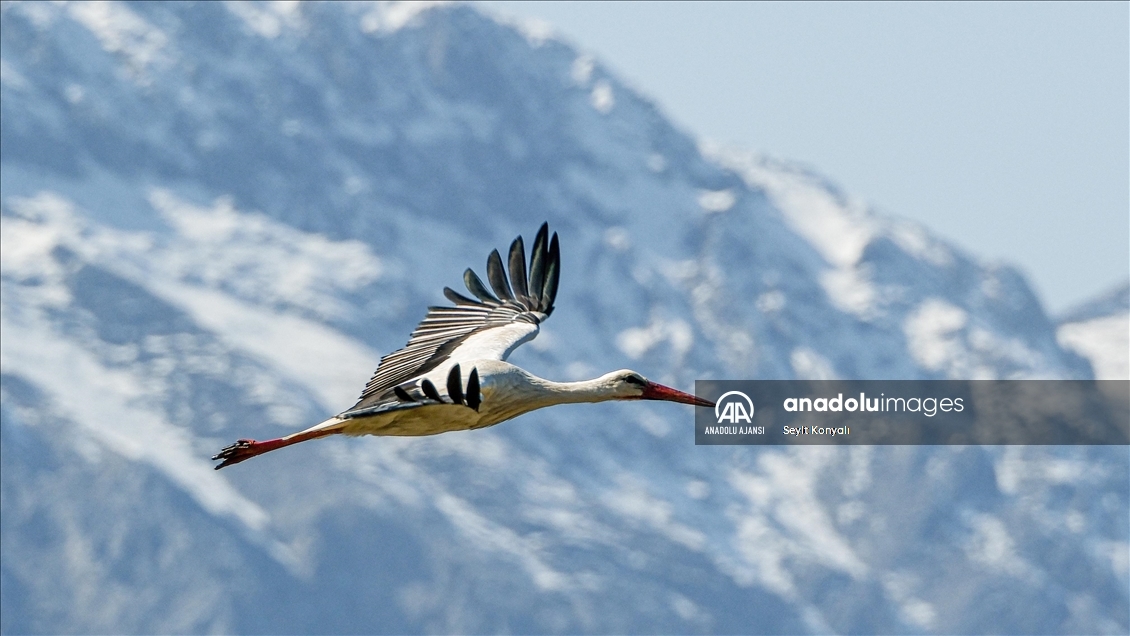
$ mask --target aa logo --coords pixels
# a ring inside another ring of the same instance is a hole
[[[754,406],[752,401],[745,393],[738,391],[729,391],[720,396],[716,402],[715,413],[718,424],[728,423],[737,425],[743,422],[752,424],[751,419],[754,413]]]

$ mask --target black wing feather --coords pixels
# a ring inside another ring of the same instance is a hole
[[[492,288],[499,298],[505,301],[513,300],[514,296],[507,281],[504,269],[498,249],[492,251],[488,258],[487,269],[488,279]]]
[[[511,282],[515,296],[520,297],[529,296],[528,283],[526,270],[524,245],[521,235],[512,242],[509,252],[509,257],[508,261],[510,277]]]
[[[480,383],[477,368],[473,368],[469,376],[466,395],[466,405],[478,412],[481,401]]]
[[[545,261],[548,233],[548,224],[543,224],[539,230],[536,236],[532,253],[529,280],[529,288],[538,297],[540,303],[540,295],[544,285]]]
[[[552,313],[559,283],[560,269],[560,256],[558,238],[555,232],[549,248],[548,263],[546,270],[546,278],[544,286],[541,291],[541,304],[542,310],[547,316]]]
[[[473,300],[456,292],[449,287],[445,287],[443,292],[446,298],[457,305],[479,305],[478,301]]]
[[[464,404],[464,399],[461,383],[462,383],[460,364],[455,364],[450,371],[447,380],[447,387],[449,396],[454,404]]]
[[[494,305],[502,304],[500,300],[492,295],[475,272],[469,268],[464,273],[464,281],[469,291],[483,303]]]
[[[432,382],[425,378],[421,383],[421,389],[426,396],[436,402],[443,403],[443,402],[436,388]]]

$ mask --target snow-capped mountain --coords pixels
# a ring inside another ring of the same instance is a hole
[[[595,61],[541,30],[497,21],[468,7],[400,4],[4,3],[0,31],[2,486],[2,630],[6,632],[317,632],[1125,633],[1130,626],[1130,489],[1126,448],[954,447],[801,448],[695,447],[690,407],[644,403],[551,408],[487,430],[415,439],[341,439],[310,443],[216,473],[208,456],[237,437],[274,438],[350,406],[381,355],[403,344],[422,312],[490,252],[547,220],[562,238],[563,273],[557,312],[512,360],[547,378],[576,379],[627,366],[684,390],[697,378],[1087,378],[1094,371],[1013,268],[986,265],[911,222],[879,216],[807,168],[737,151],[701,147]]]
[[[1090,359],[1096,379],[1123,380],[1130,379],[1130,284],[1113,290],[1102,296],[1084,304],[1061,317],[1057,329],[1057,338],[1063,347]]]

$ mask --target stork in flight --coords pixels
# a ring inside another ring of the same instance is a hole
[[[431,307],[404,348],[383,357],[355,406],[310,428],[278,439],[262,441],[242,439],[215,454],[219,469],[286,446],[330,435],[420,436],[488,427],[537,409],[558,404],[642,399],[670,401],[712,408],[715,403],[650,381],[632,370],[615,371],[588,381],[556,382],[537,377],[505,361],[518,346],[533,339],[539,332],[539,324],[553,312],[560,272],[560,257],[557,233],[549,239],[548,224],[543,224],[536,235],[527,273],[524,243],[520,236],[512,242],[509,253],[509,282],[498,250],[493,250],[487,261],[487,277],[493,294],[470,268],[464,272],[464,281],[473,299],[445,287],[444,294],[455,307]]]

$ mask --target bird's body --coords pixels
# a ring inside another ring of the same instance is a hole
[[[491,426],[537,409],[558,404],[633,399],[664,400],[713,407],[709,401],[651,382],[631,370],[615,371],[591,380],[576,382],[557,382],[537,377],[506,361],[515,348],[537,336],[540,323],[553,312],[560,264],[557,235],[549,242],[547,224],[537,234],[527,277],[523,242],[520,236],[510,247],[508,283],[497,249],[488,260],[488,278],[494,295],[469,268],[465,273],[464,280],[475,300],[445,288],[445,295],[456,307],[432,307],[404,348],[384,357],[355,406],[309,429],[278,439],[262,441],[241,440],[217,453],[218,469],[282,447],[328,435],[424,436]]]

